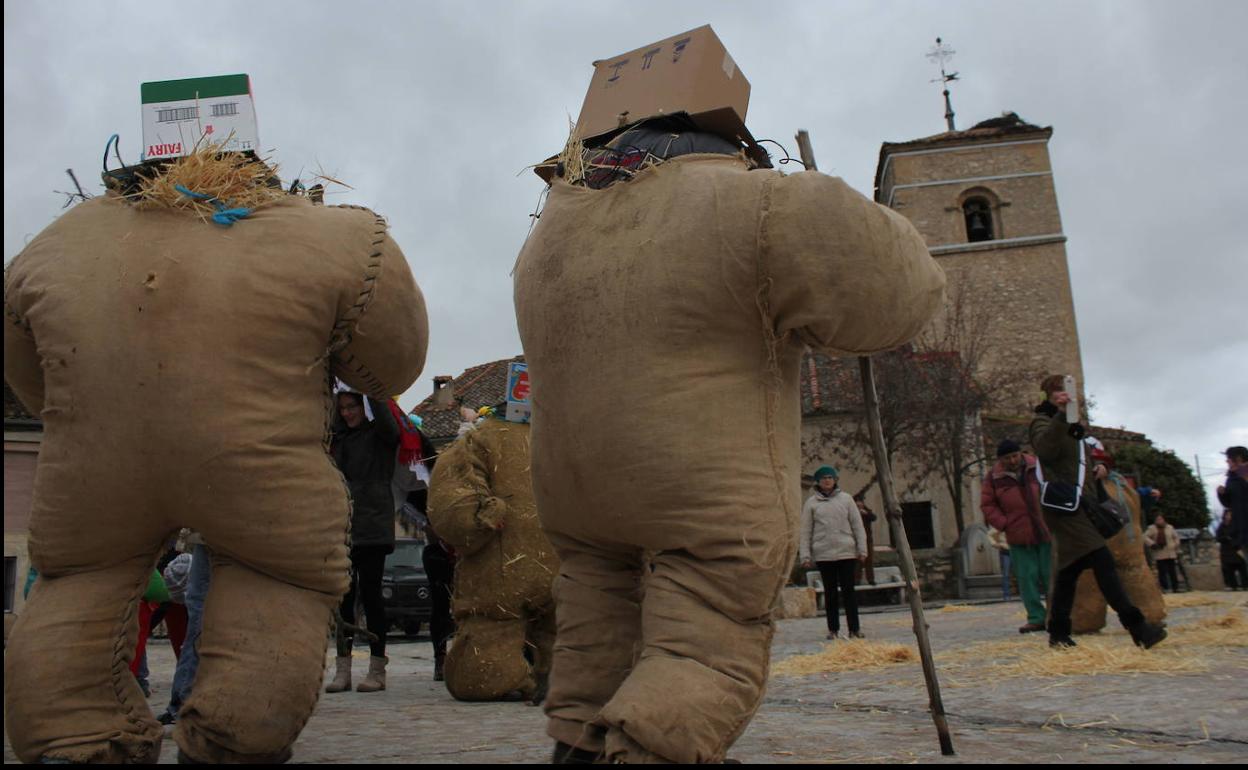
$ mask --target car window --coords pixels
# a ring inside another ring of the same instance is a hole
[[[423,569],[422,555],[424,544],[417,542],[398,542],[395,551],[387,557],[386,564],[387,568],[402,568]]]

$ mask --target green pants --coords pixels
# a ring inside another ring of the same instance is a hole
[[[1051,545],[1047,543],[1028,546],[1011,545],[1009,552],[1014,573],[1027,615],[1028,624],[1044,624],[1046,619],[1046,608],[1041,598],[1042,592],[1047,592],[1050,580],[1051,554]]]

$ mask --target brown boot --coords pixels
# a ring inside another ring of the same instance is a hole
[[[357,692],[374,692],[386,690],[385,677],[385,668],[388,661],[387,657],[382,657],[370,656],[369,663],[369,669],[365,678],[356,688]]]
[[[349,656],[335,658],[336,668],[335,676],[325,689],[326,693],[335,693],[350,690],[352,682],[351,675],[351,666],[352,658]]]

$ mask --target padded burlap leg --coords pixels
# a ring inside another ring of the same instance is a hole
[[[607,757],[629,762],[666,760],[682,763],[718,763],[749,722],[762,700],[769,665],[770,645],[774,630],[770,608],[783,582],[784,568],[767,568],[747,558],[698,559],[683,551],[661,553],[655,558],[655,572],[648,578],[643,605],[643,650],[641,658],[599,717],[598,722],[607,727]],[[647,753],[635,758],[628,746],[638,743]]]
[[[513,691],[519,691],[529,697],[537,686],[530,666],[524,655],[526,621],[521,618],[497,620],[476,615],[456,618],[457,631],[444,663],[444,674],[448,692],[457,700],[474,701],[496,700]]]
[[[199,646],[199,667],[192,692],[179,716],[174,737],[182,751],[196,761],[211,763],[273,763],[286,761],[319,696],[332,612],[338,597],[292,586],[214,554],[212,579],[204,609],[203,629]]]
[[[63,759],[75,763],[147,763],[157,761],[162,735],[161,725],[155,720],[129,668],[137,640],[137,605],[150,577],[155,557],[141,556],[111,567],[53,578],[42,575],[13,629],[4,656],[5,726],[15,753],[22,762],[35,763],[43,757]]]
[[[1139,559],[1124,564],[1120,561],[1117,566],[1119,577],[1130,600],[1141,611],[1148,622],[1155,624],[1161,623],[1167,616],[1163,595],[1156,577],[1148,567],[1142,554]]]
[[[557,608],[555,614],[558,633],[554,648],[549,690],[545,703],[549,737],[592,753],[604,750],[605,730],[592,722],[628,675],[641,650],[641,551],[618,555],[592,549],[563,537],[551,535],[561,560],[560,571],[553,588]]]
[[[1080,576],[1077,582],[1075,600],[1071,614],[1072,632],[1076,634],[1094,633],[1103,629],[1106,624],[1107,604],[1096,582],[1092,569],[1086,569]]]

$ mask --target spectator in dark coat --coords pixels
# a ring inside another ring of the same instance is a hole
[[[1125,593],[1109,548],[1084,511],[1084,507],[1098,500],[1093,475],[1088,468],[1088,450],[1082,445],[1087,429],[1081,422],[1067,423],[1065,408],[1073,396],[1065,391],[1062,375],[1054,375],[1045,379],[1041,386],[1047,399],[1035,408],[1036,415],[1029,427],[1030,442],[1036,453],[1043,479],[1050,484],[1059,483],[1078,490],[1077,499],[1082,503],[1069,512],[1042,503],[1042,511],[1057,551],[1048,625],[1051,646],[1073,647],[1071,614],[1078,578],[1085,569],[1092,569],[1101,592],[1137,645],[1150,648],[1165,638],[1167,633],[1163,627],[1149,623]]]
[[[381,591],[385,557],[394,550],[395,504],[392,488],[396,454],[400,439],[399,427],[387,404],[375,402],[360,393],[340,392],[337,396],[339,423],[331,444],[331,452],[350,489],[352,504],[351,529],[351,585],[339,609],[342,619],[352,625],[355,620],[355,599],[358,591],[362,599],[368,629],[378,640],[370,641],[370,672],[357,688],[361,693],[385,690],[385,639],[388,625]],[[336,692],[351,689],[351,638],[345,635],[337,650],[337,673],[325,691]],[[373,419],[368,420],[367,411],[372,411]]]
[[[1248,566],[1239,552],[1239,537],[1232,520],[1232,513],[1229,509],[1223,512],[1223,519],[1218,526],[1215,535],[1220,547],[1220,559],[1224,583],[1227,590],[1243,590],[1248,588]]]
[[[1217,488],[1218,500],[1232,513],[1232,526],[1238,536],[1238,544],[1243,557],[1248,560],[1248,448],[1241,446],[1234,446],[1226,449],[1228,471],[1226,484]]]

